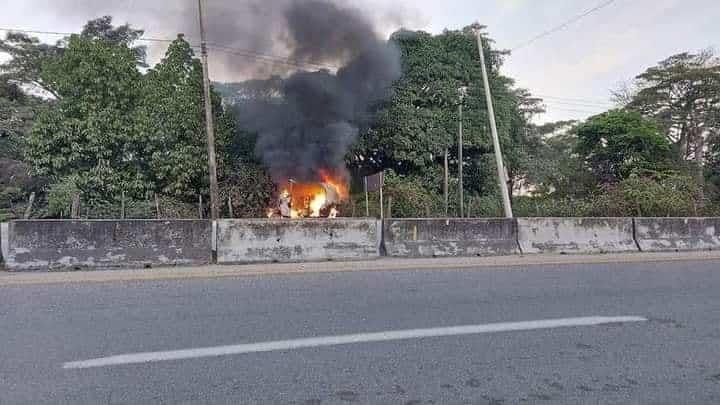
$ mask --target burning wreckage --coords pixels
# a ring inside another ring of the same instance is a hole
[[[338,205],[349,198],[349,191],[343,180],[335,179],[328,175],[324,175],[323,181],[319,183],[299,183],[292,179],[288,180],[281,190],[277,199],[277,207],[268,209],[268,218],[300,219],[305,218],[336,218],[339,214]]]
[[[381,39],[370,20],[360,10],[326,0],[300,0],[278,3],[287,32],[279,41],[291,50],[290,60],[299,66],[331,65],[340,67],[308,71],[301,68],[264,80],[252,80],[248,82],[247,93],[240,97],[239,119],[242,127],[257,134],[256,153],[268,170],[278,188],[276,202],[268,209],[267,216],[271,218],[314,218],[339,216],[339,205],[349,199],[349,174],[345,164],[345,158],[350,148],[357,140],[360,125],[366,125],[370,110],[392,96],[392,85],[401,75],[400,52],[392,42]]]

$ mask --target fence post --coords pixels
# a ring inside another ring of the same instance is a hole
[[[122,191],[121,198],[121,219],[125,220],[126,216],[125,195],[125,191]]]
[[[154,194],[156,209],[156,215],[157,219],[161,219],[160,202],[157,193]]]
[[[80,195],[76,193],[73,197],[71,211],[71,219],[78,219],[80,215]]]
[[[30,219],[32,212],[33,207],[36,197],[36,193],[32,192],[29,198],[28,206],[27,207],[25,211],[24,216],[23,218],[26,220]]]

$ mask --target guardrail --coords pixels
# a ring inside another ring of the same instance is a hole
[[[498,219],[392,219],[381,222],[373,219],[261,220],[222,220],[215,222],[197,220],[73,221],[17,221],[0,225],[0,251],[9,271],[80,269],[116,267],[128,268],[179,265],[221,264],[374,259],[382,256],[401,257],[446,257],[557,253],[567,254],[582,253],[697,251],[720,249],[720,218],[521,218],[516,220]]]

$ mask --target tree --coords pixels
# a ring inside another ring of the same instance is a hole
[[[36,174],[50,177],[54,182],[59,182],[70,176],[74,178],[79,189],[86,193],[87,197],[103,199],[119,195],[122,190],[128,190],[128,194],[142,194],[146,187],[146,177],[134,164],[136,157],[130,147],[137,138],[136,123],[134,119],[134,111],[139,101],[141,75],[136,66],[136,53],[126,45],[119,45],[103,39],[95,39],[74,35],[68,39],[67,46],[59,57],[44,61],[40,77],[44,85],[60,97],[53,108],[40,115],[27,140],[27,158],[32,164]]]
[[[153,191],[159,193],[187,199],[196,199],[198,194],[202,194],[207,182],[207,141],[204,122],[202,68],[191,47],[181,36],[170,45],[163,60],[144,76],[142,101],[137,113],[142,141],[134,145],[140,148],[136,153],[143,158],[143,171],[147,172]],[[215,107],[216,120],[220,119],[223,113],[222,107],[217,101]],[[219,130],[218,139],[227,138],[227,134]]]
[[[12,83],[22,86],[27,86],[36,91],[47,93],[50,98],[58,99],[60,96],[51,84],[45,82],[41,74],[45,63],[61,56],[70,43],[68,37],[53,44],[43,43],[38,39],[23,33],[8,32],[4,40],[0,39],[0,54],[5,54],[10,57],[6,62],[0,63],[0,82]],[[84,39],[99,40],[115,45],[130,47],[135,56],[136,63],[140,66],[146,66],[146,48],[142,46],[132,47],[134,43],[143,36],[144,31],[135,29],[126,24],[116,27],[112,25],[112,17],[105,16],[88,22],[79,36]]]
[[[720,133],[720,58],[716,57],[712,51],[708,50],[694,54],[684,53],[673,56],[648,69],[637,77],[637,92],[631,99],[628,108],[639,112],[645,116],[656,120],[669,140],[674,144],[678,158],[685,160],[693,160],[697,165],[698,173],[702,175],[707,141]]]
[[[633,173],[640,173],[656,171],[661,171],[668,168],[668,162],[670,157],[671,145],[654,123],[642,117],[639,113],[621,110],[614,110],[590,118],[587,122],[579,126],[577,130],[578,144],[576,150],[582,158],[599,183],[614,183],[629,177]]]
[[[0,40],[0,53],[6,54],[10,58],[5,62],[0,64],[0,82],[19,86],[24,85],[42,90],[57,98],[58,94],[44,82],[41,76],[41,71],[43,63],[57,56],[62,52],[59,43],[53,45],[41,43],[39,39],[31,37],[25,34],[9,32],[6,36],[4,40]]]
[[[459,89],[467,87],[467,95],[464,99],[464,122],[465,132],[463,165],[466,169],[466,188],[470,194],[496,193],[497,182],[494,170],[486,170],[495,164],[491,157],[493,150],[490,133],[475,32],[485,28],[476,24],[457,31],[446,31],[438,36],[422,32],[399,31],[390,38],[400,48],[402,55],[403,75],[394,87],[394,96],[389,102],[378,106],[362,132],[360,140],[349,157],[349,165],[365,173],[391,168],[401,176],[415,176],[436,195],[441,191],[443,157],[445,150],[449,150],[454,177],[457,164],[457,146]],[[493,40],[485,38],[485,51],[489,65],[489,72],[501,140],[507,160],[512,182],[518,182],[524,175],[522,150],[532,150],[527,138],[526,125],[531,114],[539,110],[539,100],[531,97],[529,93],[515,88],[513,80],[499,73],[506,52],[493,50]]]
[[[535,196],[569,198],[581,198],[587,195],[595,186],[592,174],[586,167],[582,158],[577,152],[578,140],[576,129],[581,123],[577,121],[559,121],[538,125],[530,125],[531,139],[536,139],[532,149],[526,151],[525,169],[526,175],[524,181],[528,191]]]
[[[81,37],[94,40],[96,39],[105,41],[115,45],[129,47],[135,55],[138,66],[146,67],[147,48],[144,46],[137,46],[133,45],[144,35],[144,30],[134,29],[128,24],[117,26],[112,25],[112,16],[104,16],[90,21],[84,27],[80,35]]]
[[[0,81],[0,157],[18,159],[22,159],[22,146],[24,142],[24,137],[29,131],[36,115],[43,107],[43,101],[34,97],[25,95],[18,85],[7,81]]]

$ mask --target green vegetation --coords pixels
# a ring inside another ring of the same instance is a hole
[[[0,65],[0,220],[22,217],[31,194],[35,193],[34,217],[68,217],[74,196],[81,195],[80,215],[93,218],[119,217],[123,205],[128,218],[161,216],[197,217],[199,199],[208,202],[207,166],[201,67],[189,43],[181,36],[169,45],[162,61],[148,67],[145,48],[135,45],[144,32],[127,25],[114,26],[109,16],[88,22],[82,32],[49,45],[22,34],[10,33],[0,43],[0,52],[10,57]],[[517,216],[677,216],[717,214],[720,201],[720,60],[710,51],[677,54],[641,73],[635,82],[616,93],[618,108],[579,122],[561,122],[536,125],[532,119],[543,110],[543,102],[500,72],[506,55],[484,33],[491,88]],[[384,170],[387,174],[386,199],[395,217],[444,216],[444,155],[449,153],[449,216],[458,216],[458,164],[463,164],[466,213],[471,216],[499,216],[502,212],[475,35],[483,26],[475,25],[435,35],[423,32],[398,31],[390,38],[401,50],[403,73],[390,100],[375,105],[365,121],[356,123],[361,129],[359,140],[345,158],[356,186],[362,176]],[[241,217],[261,217],[277,192],[266,170],[254,156],[256,134],[245,131],[232,114],[238,96],[268,98],[266,82],[253,80],[238,84],[218,84],[213,96],[223,213]],[[365,198],[358,186],[343,213],[365,215]],[[464,159],[458,163],[458,108],[461,102],[464,110]],[[378,195],[371,195],[370,215],[379,215]]]
[[[143,32],[127,26],[114,27],[109,16],[89,22],[82,32],[51,46],[20,34],[10,34],[0,44],[0,49],[12,58],[0,67],[0,162],[3,174],[0,178],[0,208],[6,217],[18,218],[24,210],[30,194],[34,191],[40,196],[33,211],[35,216],[68,217],[73,197],[79,193],[82,201],[80,215],[91,217],[119,217],[124,202],[126,216],[156,216],[159,204],[163,216],[192,217],[198,215],[197,203],[201,195],[208,201],[207,151],[204,118],[201,66],[190,45],[181,36],[169,46],[163,60],[143,74],[140,69],[146,67],[144,48],[133,45]],[[213,93],[221,182],[228,188],[237,187],[233,173],[236,162],[252,161],[252,151],[231,148],[243,136],[236,131],[234,117],[224,109],[220,96]],[[246,181],[241,187],[251,187]]]

